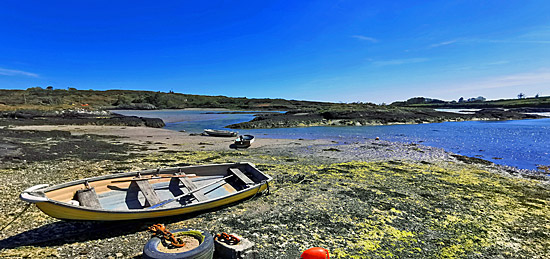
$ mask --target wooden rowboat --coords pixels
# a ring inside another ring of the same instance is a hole
[[[234,140],[234,143],[235,147],[240,148],[245,148],[251,146],[251,145],[254,141],[255,137],[251,135],[242,135],[240,136]]]
[[[217,130],[209,129],[205,129],[204,132],[205,133],[210,136],[225,137],[232,137],[237,136],[238,133],[236,132],[224,130]]]
[[[44,184],[31,187],[21,193],[20,198],[25,201],[35,203],[37,207],[45,213],[55,218],[71,220],[90,220],[105,221],[128,220],[171,216],[195,212],[219,207],[251,197],[267,189],[272,177],[259,171],[252,163],[235,163],[231,164],[222,164],[146,170],[137,172],[129,172],[96,177],[50,186]]]

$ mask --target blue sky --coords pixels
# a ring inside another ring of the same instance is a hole
[[[24,89],[36,86],[64,89],[68,87],[87,90],[128,89],[211,95],[244,96],[251,98],[277,98],[342,102],[391,102],[417,96],[454,100],[482,95],[490,99],[513,98],[522,92],[529,96],[550,94],[550,1],[480,1],[212,1],[5,1],[0,1],[0,89]]]

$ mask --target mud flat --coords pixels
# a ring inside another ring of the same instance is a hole
[[[125,127],[35,126],[0,130],[1,135],[12,155],[3,157],[0,170],[3,180],[0,184],[0,227],[0,257],[123,258],[138,258],[150,235],[145,228],[156,223],[163,223],[170,229],[189,227],[202,229],[215,233],[224,232],[237,233],[255,242],[261,258],[297,258],[302,251],[313,246],[323,246],[331,252],[331,258],[395,257],[400,258],[482,257],[499,258],[546,258],[550,256],[550,190],[547,177],[542,173],[514,170],[417,144],[388,142],[383,140],[368,140],[352,143],[340,143],[327,140],[257,140],[250,149],[229,149],[231,139],[197,136],[159,129]],[[198,214],[136,222],[110,223],[68,222],[50,218],[32,206],[28,208],[16,197],[24,188],[41,183],[54,184],[87,177],[140,169],[240,161],[254,162],[259,169],[273,176],[270,193],[227,207]],[[47,153],[56,155],[39,156]]]
[[[81,125],[39,125],[35,126],[19,126],[10,128],[14,130],[25,130],[46,132],[51,131],[61,131],[70,132],[71,135],[76,136],[94,135],[115,138],[117,142],[133,145],[139,145],[139,152],[155,152],[160,150],[175,151],[200,150],[221,151],[231,150],[235,137],[216,137],[193,134],[164,129],[145,127],[105,126]],[[250,149],[254,150],[279,147],[283,149],[293,145],[298,141],[289,139],[272,139],[259,137],[255,141],[253,145]],[[300,143],[308,145],[313,145],[328,144],[333,143],[329,140],[305,140]]]

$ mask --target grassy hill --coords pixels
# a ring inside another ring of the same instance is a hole
[[[550,108],[550,96],[546,96],[544,97],[537,97],[518,99],[505,99],[485,101],[458,102],[454,101],[450,102],[420,97],[415,97],[403,102],[396,102],[392,103],[392,106],[420,107],[427,108],[512,108],[527,107],[546,108]]]
[[[79,107],[93,110],[102,109],[172,109],[195,108],[222,108],[242,110],[309,110],[356,109],[375,106],[374,104],[364,104],[360,103],[346,104],[278,99],[251,99],[244,97],[233,98],[224,96],[210,96],[175,93],[169,93],[146,91],[118,90],[97,91],[93,90],[77,90],[72,88],[68,90],[60,89],[43,89],[39,87],[22,90],[0,90],[0,110],[17,110],[22,109],[45,110],[58,110]]]
[[[251,99],[244,97],[211,96],[147,91],[119,90],[108,90],[104,91],[68,89],[45,89],[38,87],[22,90],[0,90],[0,111],[27,110],[60,110],[82,108],[91,110],[114,109],[172,109],[195,108],[224,108],[236,110],[272,110],[325,112],[326,111],[350,111],[378,109],[395,109],[399,107],[426,108],[512,108],[525,107],[550,108],[550,96],[534,98],[463,102],[450,102],[420,97],[415,97],[403,102],[395,102],[388,106],[369,103],[337,103],[263,98],[259,99]]]

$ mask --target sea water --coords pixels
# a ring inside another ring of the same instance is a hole
[[[240,134],[250,134],[260,138],[319,139],[329,139],[344,143],[358,142],[378,137],[384,140],[420,144],[437,147],[462,155],[481,158],[496,163],[524,169],[536,169],[538,165],[550,165],[550,119],[538,119],[534,120],[496,121],[477,121],[398,125],[337,127],[314,127],[238,130]],[[202,132],[204,128],[222,129],[227,125],[252,120],[254,112],[248,113],[228,114],[217,111],[179,110],[159,110],[157,111],[115,111],[119,114],[161,118],[166,122],[166,129],[179,131],[184,130],[190,132]]]

